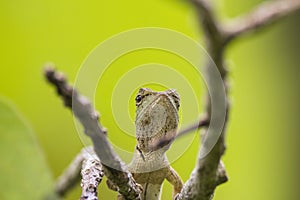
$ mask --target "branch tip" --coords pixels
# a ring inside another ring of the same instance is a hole
[[[246,34],[254,32],[262,29],[273,23],[277,22],[284,17],[300,10],[300,0],[272,0],[274,1],[269,1],[261,3],[261,4],[247,14],[236,18],[232,20],[228,23],[223,26],[225,38],[225,44],[226,44],[235,39]]]

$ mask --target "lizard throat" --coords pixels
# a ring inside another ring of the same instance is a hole
[[[164,149],[160,149],[155,151],[145,153],[140,150],[136,149],[134,153],[134,154],[133,158],[131,162],[128,166],[130,172],[135,173],[142,173],[155,171],[163,168],[168,166],[170,164],[169,163],[165,154],[165,150]]]

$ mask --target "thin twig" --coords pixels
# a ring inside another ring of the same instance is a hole
[[[151,148],[152,150],[156,150],[166,145],[167,144],[172,143],[170,142],[178,138],[185,135],[195,130],[199,130],[200,128],[207,127],[209,124],[209,120],[206,118],[203,119],[199,120],[199,122],[192,124],[186,127],[178,132],[175,137],[167,138],[168,137],[162,138],[156,142],[154,142],[153,146]]]
[[[176,136],[176,138],[180,137],[186,134],[195,130],[199,130],[200,128],[207,127],[209,124],[209,119],[205,118],[204,119],[200,119],[198,122],[193,124],[189,126],[184,128],[185,129],[180,130]]]
[[[259,30],[266,27],[268,25],[278,21],[282,18],[296,11],[300,11],[300,0],[277,0],[275,1],[270,1],[263,3],[247,14],[236,18],[232,20],[227,24],[223,28],[226,34],[225,43],[227,43],[236,38],[245,34]]]
[[[84,127],[85,134],[90,137],[93,143],[94,150],[97,155],[101,161],[103,168],[105,176],[115,184],[119,188],[119,193],[127,199],[131,200],[136,199],[141,199],[140,195],[141,193],[140,187],[138,186],[132,177],[131,173],[127,169],[125,165],[115,153],[107,139],[106,134],[106,130],[102,127],[98,121],[98,116],[97,112],[93,109],[88,99],[83,96],[79,95],[75,89],[68,85],[65,77],[61,74],[55,71],[53,66],[47,66],[45,69],[45,76],[49,82],[55,86],[58,93],[64,101],[65,105],[70,108],[74,114]]]
[[[63,196],[71,189],[80,181],[80,172],[83,160],[84,160],[84,153],[83,155],[82,150],[73,160],[70,164],[64,171],[61,176],[60,176],[56,182],[55,188],[55,192],[60,196]]]

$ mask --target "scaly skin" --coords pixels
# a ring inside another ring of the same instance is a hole
[[[132,160],[128,167],[129,171],[133,174],[134,179],[143,187],[142,200],[158,200],[160,197],[160,192],[163,181],[166,179],[172,184],[174,189],[173,196],[174,196],[181,191],[183,185],[180,178],[174,169],[170,166],[165,154],[169,147],[170,143],[154,151],[151,150],[151,147],[160,140],[164,138],[170,138],[176,135],[178,124],[178,111],[180,104],[179,94],[174,90],[168,90],[164,92],[155,92],[146,88],[141,88],[136,98],[136,107],[137,105],[135,127],[136,125],[136,135],[137,143],[135,152]]]
[[[132,173],[136,182],[142,186],[142,200],[159,200],[161,187],[164,180],[165,179],[173,185],[173,197],[182,190],[183,184],[179,176],[174,169],[170,166],[165,153],[168,149],[171,143],[166,144],[155,151],[152,149],[153,145],[162,139],[175,137],[178,125],[178,111],[180,104],[180,99],[178,93],[174,90],[169,90],[162,92],[156,92],[146,88],[141,88],[136,98],[136,122],[135,120],[137,145],[131,162],[128,166],[129,171]],[[109,182],[108,183],[109,188],[116,190],[118,189]],[[123,196],[119,195],[117,200],[124,200]]]

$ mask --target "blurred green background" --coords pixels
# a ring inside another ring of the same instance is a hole
[[[77,133],[70,111],[63,107],[53,88],[46,84],[42,75],[42,65],[48,61],[56,62],[57,67],[66,74],[72,83],[75,79],[79,67],[90,51],[98,44],[117,33],[134,28],[145,27],[160,27],[172,29],[183,33],[203,43],[201,31],[197,25],[196,16],[191,6],[183,2],[174,0],[130,1],[34,1],[0,0],[1,45],[0,95],[14,105],[26,119],[36,135],[54,177],[57,177],[79,151],[83,145]],[[298,145],[299,137],[299,104],[300,96],[299,87],[300,17],[299,13],[291,16],[257,34],[240,39],[231,45],[226,53],[230,74],[232,109],[227,134],[227,149],[224,160],[230,180],[218,188],[215,195],[215,200],[266,199],[274,200],[289,199],[299,199],[300,195],[296,188],[299,183],[297,171],[299,167]],[[225,20],[248,11],[262,1],[256,0],[238,1],[232,0],[214,1],[219,18]],[[197,154],[198,136],[184,154],[172,164],[186,182],[193,168]],[[109,109],[96,104],[97,108],[102,114],[101,122],[108,128],[110,138],[118,137],[118,132],[111,120]],[[141,52],[122,61],[135,63],[137,56],[145,58],[145,64],[153,59],[172,64],[172,58],[161,56],[157,53]],[[101,199],[113,199],[117,194],[106,189],[106,185],[101,183],[99,195]],[[165,183],[162,199],[171,199],[171,186]],[[65,199],[77,199],[80,195],[79,184]],[[131,138],[122,144],[135,145]],[[109,91],[110,85],[103,90]],[[191,70],[188,76],[194,76]],[[0,193],[6,190],[0,187]],[[121,61],[117,66],[122,67]]]

